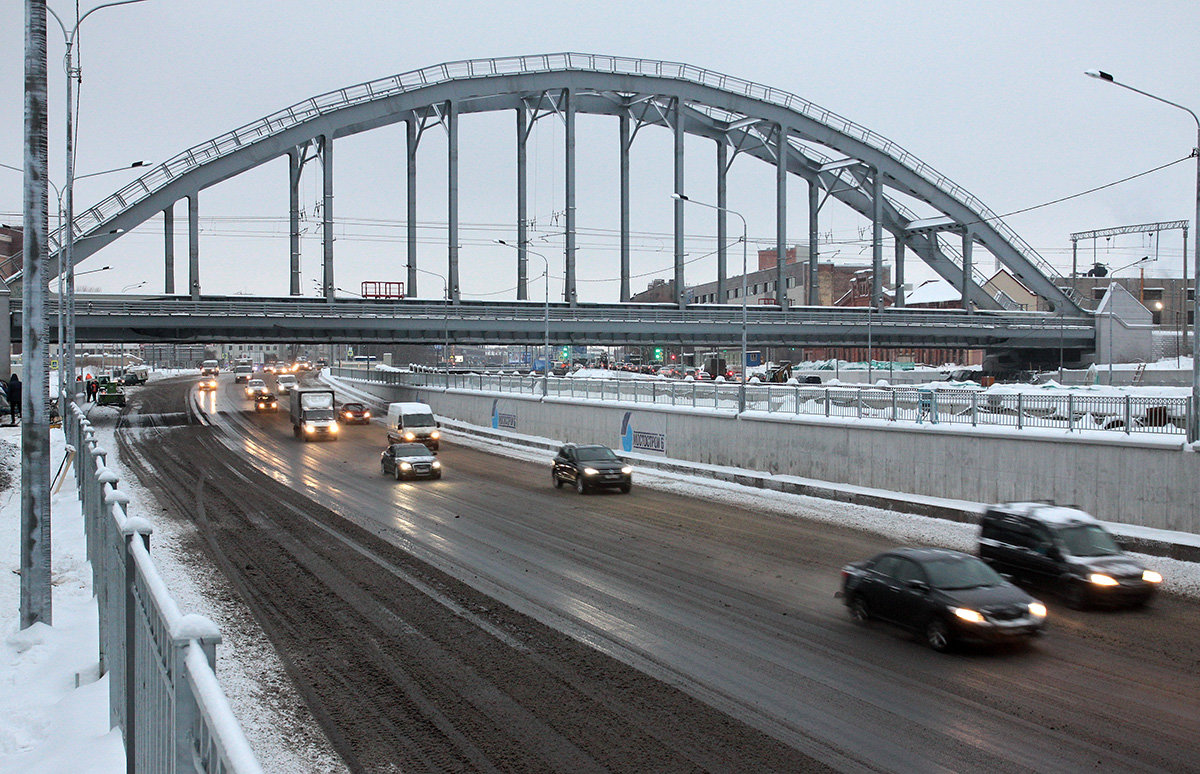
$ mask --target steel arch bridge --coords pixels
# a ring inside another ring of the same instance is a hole
[[[563,53],[447,63],[344,88],[305,100],[180,153],[74,217],[72,259],[75,264],[162,211],[165,225],[166,294],[174,294],[174,204],[188,200],[189,298],[200,299],[198,200],[200,191],[274,159],[289,157],[291,266],[290,294],[299,296],[299,180],[304,164],[319,160],[323,183],[323,294],[334,300],[333,205],[333,149],[336,138],[404,122],[407,136],[407,281],[411,295],[417,286],[415,161],[424,131],[440,125],[447,134],[447,274],[450,299],[458,304],[458,117],[467,113],[512,110],[517,124],[517,300],[527,299],[526,141],[536,120],[556,115],[565,125],[565,199],[564,302],[576,302],[575,191],[575,115],[581,113],[618,117],[620,156],[621,302],[630,300],[629,151],[637,132],[645,126],[667,127],[674,135],[674,192],[684,195],[684,135],[714,139],[718,206],[725,207],[726,174],[738,154],[755,157],[776,167],[776,255],[786,255],[786,196],[789,179],[796,176],[807,184],[809,205],[808,304],[815,304],[817,260],[816,238],[820,207],[832,197],[872,221],[873,303],[881,305],[884,231],[894,238],[899,306],[903,305],[903,258],[910,250],[961,291],[967,308],[1004,309],[1006,296],[990,297],[981,287],[983,277],[971,259],[974,245],[980,244],[1058,313],[1087,315],[1051,278],[1052,268],[981,201],[888,139],[793,94],[686,64],[589,54]],[[674,213],[674,287],[677,305],[684,308],[684,200],[676,199]],[[718,298],[726,299],[726,211],[718,213]],[[939,214],[919,218],[896,197],[898,193],[924,203]],[[780,307],[787,307],[782,261],[777,262],[774,290]],[[52,248],[62,244],[61,232],[51,239]]]

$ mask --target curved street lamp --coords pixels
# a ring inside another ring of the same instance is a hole
[[[1200,440],[1200,355],[1197,331],[1195,326],[1200,323],[1200,293],[1195,292],[1200,289],[1200,249],[1194,249],[1194,267],[1192,360],[1191,413],[1188,419],[1187,439],[1190,444]],[[1086,70],[1085,75],[1121,87],[1188,113],[1197,125],[1196,145],[1190,154],[1197,159],[1196,190],[1196,219],[1194,223],[1197,247],[1200,247],[1200,119],[1194,111],[1184,106],[1126,84],[1116,81],[1113,75],[1099,70]],[[1184,290],[1186,295],[1186,264]]]

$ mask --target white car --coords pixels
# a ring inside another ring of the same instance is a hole
[[[254,398],[257,394],[267,392],[267,387],[264,380],[256,378],[248,380],[245,389],[246,398]]]
[[[276,376],[279,392],[289,392],[297,387],[297,380],[295,376],[291,374],[280,374]]]

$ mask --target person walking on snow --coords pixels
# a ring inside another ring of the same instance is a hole
[[[11,376],[7,390],[7,395],[9,403],[10,417],[10,425],[15,425],[21,413],[21,403],[22,385],[17,374],[14,372]]]

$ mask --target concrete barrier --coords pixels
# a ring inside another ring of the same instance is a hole
[[[902,492],[920,496],[980,502],[1045,499],[1074,504],[1108,522],[1200,534],[1200,456],[1177,439],[1055,432],[1035,433],[941,425],[906,425],[881,421],[773,415],[619,403],[382,384],[353,380],[357,388],[378,396],[381,401],[417,400],[429,403],[438,415],[481,426],[584,443],[601,443],[622,450],[711,465],[737,467],[778,476],[794,476],[857,487]]]

